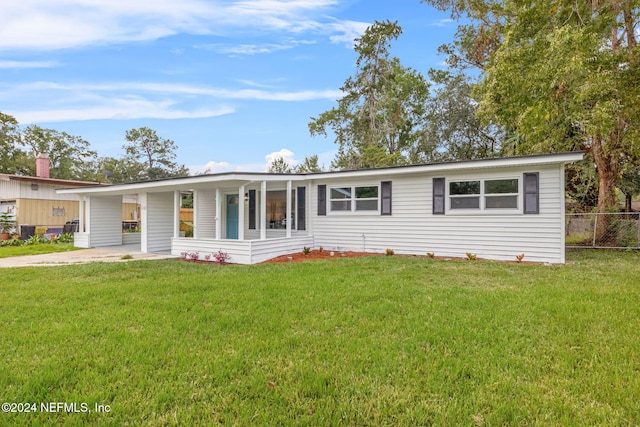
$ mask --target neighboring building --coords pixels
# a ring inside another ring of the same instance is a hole
[[[50,233],[62,233],[63,225],[79,217],[78,195],[73,194],[59,194],[54,190],[61,187],[73,188],[95,186],[97,182],[90,182],[54,179],[50,178],[49,169],[49,159],[47,155],[41,153],[36,160],[36,177],[0,174],[0,212],[9,212],[15,215],[17,223],[16,233],[20,230],[20,226],[25,225],[36,226]]]
[[[146,252],[169,251],[176,256],[186,251],[197,251],[203,255],[221,250],[228,253],[233,263],[252,264],[309,247],[329,250],[383,252],[389,247],[399,254],[424,255],[429,251],[437,256],[464,257],[466,253],[475,253],[481,259],[512,260],[523,252],[527,261],[561,263],[565,262],[564,164],[583,159],[583,152],[568,153],[476,160],[413,166],[307,174],[227,173],[116,185],[58,190],[61,195],[80,194],[80,232],[75,235],[76,245],[82,247],[118,245],[123,243],[119,213],[124,195],[137,194],[141,209],[141,251]],[[194,237],[180,237],[180,196],[186,191],[193,192],[194,206],[193,219]]]

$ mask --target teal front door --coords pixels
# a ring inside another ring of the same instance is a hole
[[[238,239],[238,213],[239,197],[236,193],[235,195],[226,195],[226,239]]]

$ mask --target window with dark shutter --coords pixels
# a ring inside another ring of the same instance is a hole
[[[249,190],[248,193],[249,198],[248,203],[249,225],[249,229],[254,230],[256,229],[256,190]]]
[[[392,181],[385,181],[381,183],[381,215],[392,215],[392,206],[391,202],[392,194]]]
[[[318,190],[317,199],[317,212],[319,216],[326,216],[326,185],[318,185],[317,190]]]
[[[539,173],[524,173],[524,214],[539,214]]]
[[[306,187],[297,187],[297,230],[306,230],[306,222],[305,224],[306,216],[305,210],[306,202]]]
[[[432,183],[433,190],[432,211],[433,215],[443,215],[445,212],[445,178],[433,178]]]

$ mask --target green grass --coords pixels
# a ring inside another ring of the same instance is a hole
[[[53,244],[49,243],[39,244],[20,246],[12,246],[0,247],[0,258],[4,258],[18,256],[43,254],[76,250],[81,249],[73,247],[73,243],[57,243]]]
[[[384,257],[251,266],[213,266],[168,260],[2,270],[0,282],[0,386],[2,402],[83,402],[110,405],[110,413],[0,414],[0,424],[137,425],[479,425],[640,425],[640,285],[639,252],[574,251],[565,266],[552,266]]]

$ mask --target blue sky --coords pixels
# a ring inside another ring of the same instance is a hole
[[[337,148],[331,138],[310,137],[307,126],[310,119],[333,107],[341,94],[338,88],[355,72],[353,42],[375,20],[397,20],[405,33],[394,43],[392,52],[403,64],[422,72],[443,66],[444,58],[438,55],[437,46],[452,40],[457,25],[445,14],[415,0],[22,0],[7,2],[0,17],[0,111],[15,117],[22,125],[35,124],[84,137],[101,156],[121,156],[126,130],[147,126],[178,144],[178,162],[189,166],[192,172],[263,171],[272,158],[281,156],[293,164],[308,155],[319,154],[321,162],[328,168]]]

